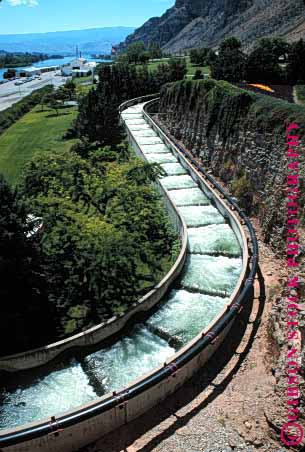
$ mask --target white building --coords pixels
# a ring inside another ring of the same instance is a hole
[[[73,60],[69,63],[63,66],[62,65],[61,72],[63,76],[81,77],[91,75],[93,74],[98,63],[94,62],[88,62],[86,59],[82,58],[78,58]]]

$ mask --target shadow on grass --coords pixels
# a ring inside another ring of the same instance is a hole
[[[252,347],[256,335],[260,326],[266,299],[265,285],[263,276],[259,268],[257,276],[259,284],[259,308],[253,320],[249,321],[253,308],[253,296],[248,302],[240,317],[234,323],[228,336],[207,364],[179,390],[167,398],[163,404],[158,405],[134,421],[105,436],[94,445],[85,448],[78,452],[99,452],[103,451],[112,452],[126,451],[137,439],[160,424],[173,415],[176,419],[170,426],[156,432],[153,438],[137,452],[153,452],[158,445],[171,436],[178,430],[184,426],[196,415],[203,410],[224,391],[240,368]],[[212,392],[197,405],[184,415],[175,415],[176,412],[190,403],[210,386],[214,387]],[[252,325],[252,331],[242,353],[238,353],[237,350],[243,339],[246,330],[249,325]],[[219,375],[234,355],[239,358],[231,371],[223,377]],[[215,377],[220,377],[220,383],[214,383]]]

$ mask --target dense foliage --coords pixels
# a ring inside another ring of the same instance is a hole
[[[13,105],[13,106],[5,110],[0,112],[0,134],[33,108],[35,106],[41,103],[45,96],[50,95],[53,91],[53,87],[50,85],[34,91],[32,93]]]
[[[139,41],[129,45],[121,55],[120,54],[116,61],[131,64],[140,64],[147,63],[151,59],[159,59],[163,57],[163,52],[159,45],[159,44],[152,42],[146,47],[143,41]]]
[[[8,52],[0,51],[0,68],[4,68],[13,66],[14,67],[21,67],[31,65],[39,61],[44,60],[51,58],[62,58],[57,55],[48,55],[40,53],[31,53],[25,52],[27,53],[16,52],[12,53]]]
[[[183,79],[186,73],[186,67],[185,62],[178,59],[172,59],[167,63],[158,65],[157,70],[153,73],[149,72],[147,66],[136,67],[132,65],[118,64],[112,66],[106,65],[102,66],[99,73],[99,82],[96,88],[91,90],[86,97],[82,99],[80,107],[80,113],[75,125],[75,132],[80,139],[85,139],[91,142],[98,142],[101,146],[110,145],[117,145],[122,139],[122,130],[119,123],[118,107],[125,100],[153,93],[158,92],[163,84],[169,82]]]
[[[193,65],[202,66],[207,66],[213,64],[216,60],[217,59],[216,54],[213,49],[211,49],[206,47],[202,47],[197,49],[192,49],[190,52],[190,61]]]
[[[9,353],[43,344],[48,341],[52,333],[52,308],[46,297],[47,287],[43,274],[41,258],[38,250],[30,235],[32,227],[28,219],[28,213],[24,205],[0,175],[0,273],[1,277],[0,294],[1,299],[0,310],[1,324],[0,335],[2,346],[2,353]],[[47,323],[43,321],[40,322],[36,319],[48,319]]]
[[[93,325],[116,313],[122,312],[158,281],[167,265],[171,264],[171,249],[174,243],[174,238],[160,200],[150,183],[159,173],[159,167],[148,165],[129,155],[125,144],[115,148],[99,148],[88,153],[87,158],[83,158],[74,151],[57,152],[52,155],[38,155],[28,166],[21,185],[21,191],[27,199],[27,206],[35,216],[43,218],[45,226],[44,234],[38,237],[40,250],[45,259],[45,271],[49,285],[49,299],[55,308],[59,335],[72,333],[83,327]]]
[[[298,83],[305,84],[305,42],[302,38],[301,40],[291,44],[288,50],[287,78],[289,80],[293,83]]]
[[[246,77],[249,82],[256,83],[258,81],[266,83],[280,83],[285,81],[285,70],[281,67],[279,58],[287,54],[289,46],[284,40],[277,38],[264,38],[259,41],[254,49],[247,58],[247,70]]]
[[[246,81],[250,83],[281,84],[288,84],[292,85],[305,82],[305,43],[303,39],[291,44],[280,38],[263,38],[256,42],[255,46],[251,52],[247,54],[242,50],[241,41],[233,37],[227,39],[221,44],[218,55],[211,64],[212,77],[218,80],[225,80],[231,82],[239,82]],[[201,50],[191,51],[191,58],[195,61],[200,60]],[[208,49],[203,49],[205,54]]]
[[[211,73],[212,77],[218,80],[225,80],[231,82],[237,82],[244,79],[245,73],[246,58],[242,51],[242,46],[240,41],[236,37],[231,37],[222,42],[220,46],[218,57],[212,65],[211,69]]]

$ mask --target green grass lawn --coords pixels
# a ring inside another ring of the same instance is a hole
[[[187,76],[193,76],[197,70],[201,70],[203,74],[210,74],[210,67],[208,66],[200,66],[194,65],[190,62],[190,58],[188,57],[186,58],[187,62],[187,67],[188,73],[187,71]]]
[[[78,77],[74,77],[73,79],[73,83],[74,81],[75,85],[81,85],[85,83],[92,82],[93,78],[91,74],[90,76]]]
[[[192,64],[189,57],[185,57],[187,65],[187,76],[189,77],[194,75],[197,70],[201,70],[203,74],[210,74],[210,67],[208,66],[197,66]],[[148,63],[148,67],[151,72],[152,72],[157,69],[158,65],[162,63],[167,63],[168,59],[164,58],[166,59],[161,59],[157,61],[153,61]]]
[[[60,148],[65,149],[69,148],[77,140],[63,140],[63,135],[67,130],[71,124],[72,120],[77,116],[77,109],[74,107],[59,109],[59,116],[52,110],[47,109],[43,112],[40,111],[41,106],[37,106],[4,132],[0,137],[0,171],[12,185],[16,184],[25,165],[38,151],[49,152]]]

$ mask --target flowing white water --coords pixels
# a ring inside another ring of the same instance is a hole
[[[221,311],[227,304],[229,300],[228,298],[215,297],[199,293],[194,293],[183,290],[173,290],[170,295],[168,300],[148,321],[149,324],[165,332],[169,335],[177,338],[181,341],[183,345],[187,343],[202,331]]]
[[[181,164],[177,163],[166,163],[161,165],[163,169],[164,169],[168,176],[177,175],[182,175],[187,174],[187,172],[183,166]]]
[[[142,114],[140,113],[130,113],[124,114],[123,112],[122,117],[125,120],[139,119],[142,120],[143,118]]]
[[[151,154],[147,154],[146,159],[151,163],[171,163],[177,162],[177,158],[171,153],[159,153],[155,154],[153,153],[149,153]]]
[[[169,153],[169,149],[163,144],[156,144],[154,145],[142,145],[141,148],[144,154],[150,154],[165,153]]]
[[[170,194],[171,199],[174,201],[177,206],[193,206],[208,205],[211,203],[208,199],[199,188],[193,188],[189,189],[184,189],[172,191]]]
[[[151,129],[148,124],[144,125],[139,124],[141,125],[133,125],[129,126],[129,130],[133,132],[147,131],[151,131]]]
[[[93,388],[89,383],[89,379],[79,363],[75,361],[69,363],[69,367],[59,370],[54,371],[45,377],[31,381],[30,385],[24,383],[10,392],[10,389],[2,389],[0,396],[1,403],[0,412],[0,429],[11,428],[27,423],[40,420],[46,417],[59,414],[96,399],[98,397]],[[11,380],[18,380],[18,376],[13,376]]]
[[[188,228],[189,242],[189,248],[191,253],[203,254],[222,255],[232,257],[238,257],[241,255],[241,251],[239,243],[234,233],[228,224],[222,224],[218,225],[212,225],[196,228]]]
[[[242,261],[240,258],[230,258],[222,256],[217,257],[211,256],[190,254],[185,268],[181,283],[183,288],[193,291],[197,291],[212,295],[229,297],[232,293],[237,283],[241,271]]]
[[[146,129],[143,128],[139,130],[135,130],[133,134],[136,138],[138,141],[138,138],[147,137],[158,137],[156,133],[151,129],[150,128]]]
[[[141,145],[157,144],[161,144],[163,143],[161,139],[157,136],[153,136],[151,137],[136,137],[137,143]]]
[[[167,176],[161,179],[161,184],[168,190],[174,190],[186,188],[193,188],[197,187],[197,185],[194,181],[191,176],[187,175],[179,175],[177,176]]]
[[[145,125],[147,124],[145,120],[140,118],[133,118],[131,119],[127,119],[125,120],[126,124],[131,125]]]
[[[178,209],[184,218],[188,227],[195,227],[211,225],[216,224],[220,224],[225,223],[225,219],[213,206],[209,205],[210,206],[182,206],[178,207]]]
[[[107,392],[121,389],[129,383],[158,366],[163,364],[165,360],[175,353],[175,350],[168,345],[166,341],[151,333],[148,329],[143,326],[137,326],[130,335],[123,338],[106,350],[102,350],[91,355],[86,358],[86,365],[92,374],[100,381],[101,381]]]

